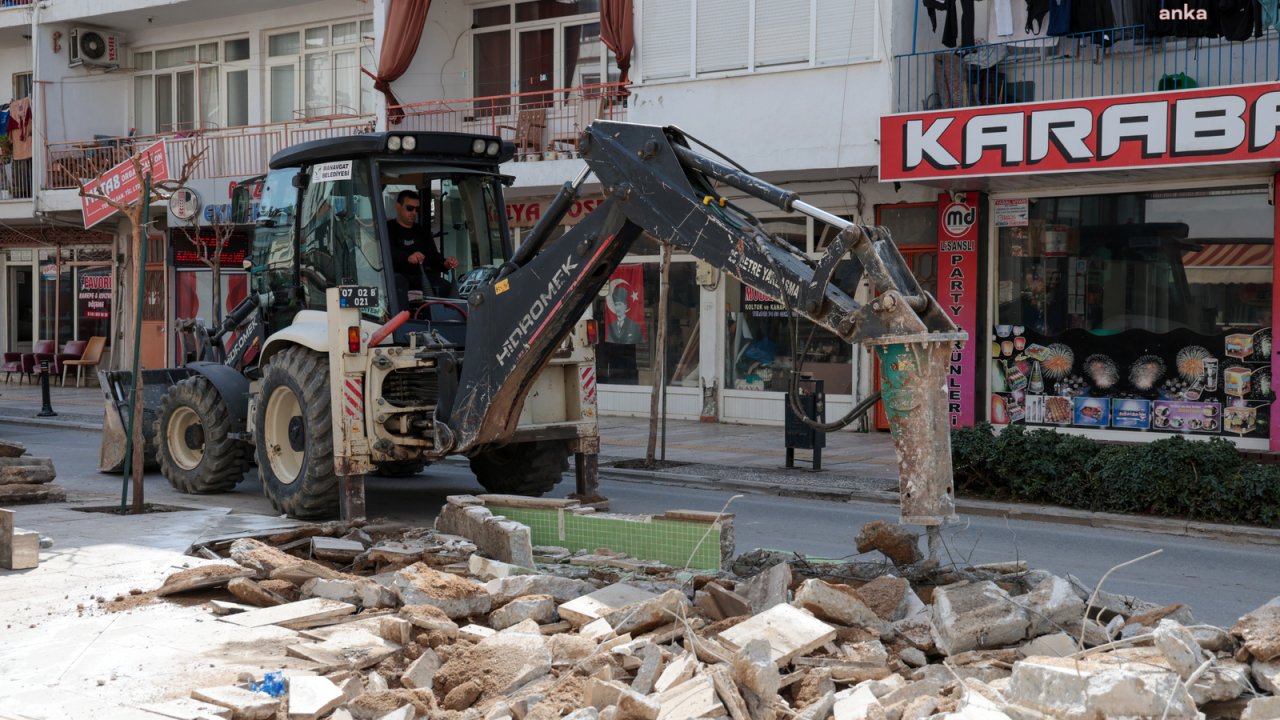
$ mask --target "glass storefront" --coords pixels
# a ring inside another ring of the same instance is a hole
[[[1024,224],[997,228],[995,322],[991,353],[991,422],[1266,438],[1270,431],[1272,328],[1271,308],[1274,216],[1266,185],[1208,189],[1029,199]]]
[[[110,253],[108,248],[73,248],[65,247],[56,251],[40,250],[39,271],[39,312],[37,316],[37,333],[40,339],[56,338],[60,348],[73,339],[84,340],[94,336],[109,336],[113,294],[111,269],[109,265]]]

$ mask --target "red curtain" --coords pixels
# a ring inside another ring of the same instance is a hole
[[[383,42],[378,63],[378,70],[376,75],[364,69],[374,80],[374,88],[384,94],[388,108],[388,123],[400,123],[404,112],[394,107],[398,102],[391,89],[390,83],[401,77],[408,68],[418,48],[431,0],[390,0],[383,35]]]
[[[632,0],[601,0],[601,38],[604,43],[614,54],[617,60],[623,84],[629,82],[629,70],[631,62],[631,56],[634,46],[633,5]],[[625,88],[622,94],[627,94]]]

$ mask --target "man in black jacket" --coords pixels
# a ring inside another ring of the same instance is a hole
[[[395,205],[396,217],[388,222],[388,235],[391,251],[393,271],[397,276],[397,283],[402,277],[407,290],[419,290],[439,296],[445,296],[447,286],[440,273],[458,267],[457,257],[444,258],[432,240],[426,237],[429,221],[415,224],[422,212],[422,202],[418,193],[413,190],[403,190],[397,196]],[[423,286],[424,269],[429,269],[432,273],[427,276],[428,286]]]

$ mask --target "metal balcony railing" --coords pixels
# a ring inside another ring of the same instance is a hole
[[[0,9],[28,6],[32,4],[33,0],[0,0]]]
[[[48,143],[43,189],[72,189],[126,159],[139,150],[159,140],[166,140],[172,171],[177,172],[193,154],[204,151],[204,156],[193,170],[192,179],[215,178],[242,178],[265,173],[271,156],[276,152],[296,143],[331,137],[339,137],[373,131],[374,115],[340,115],[286,122],[137,136],[97,136],[92,140],[84,140]]]
[[[1143,26],[1129,26],[1048,38],[1041,38],[895,56],[897,112],[911,112],[982,105],[1068,99],[1276,81],[1280,74],[1280,35],[1269,29],[1263,36],[1243,41],[1203,38],[1152,37]]]
[[[561,159],[577,157],[576,143],[581,130],[595,119],[621,120],[625,118],[627,94],[624,83],[607,83],[580,87],[492,96],[422,102],[398,106],[404,113],[404,120],[392,129],[473,133],[499,136],[516,144],[518,161]]]

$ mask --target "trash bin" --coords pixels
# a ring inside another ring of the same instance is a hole
[[[825,432],[811,427],[803,422],[794,412],[789,400],[784,400],[785,422],[786,468],[794,467],[794,450],[799,449],[812,450],[812,470],[821,470],[821,451],[825,444]],[[809,419],[821,423],[825,423],[825,393],[823,380],[803,376],[798,383],[798,404]]]

